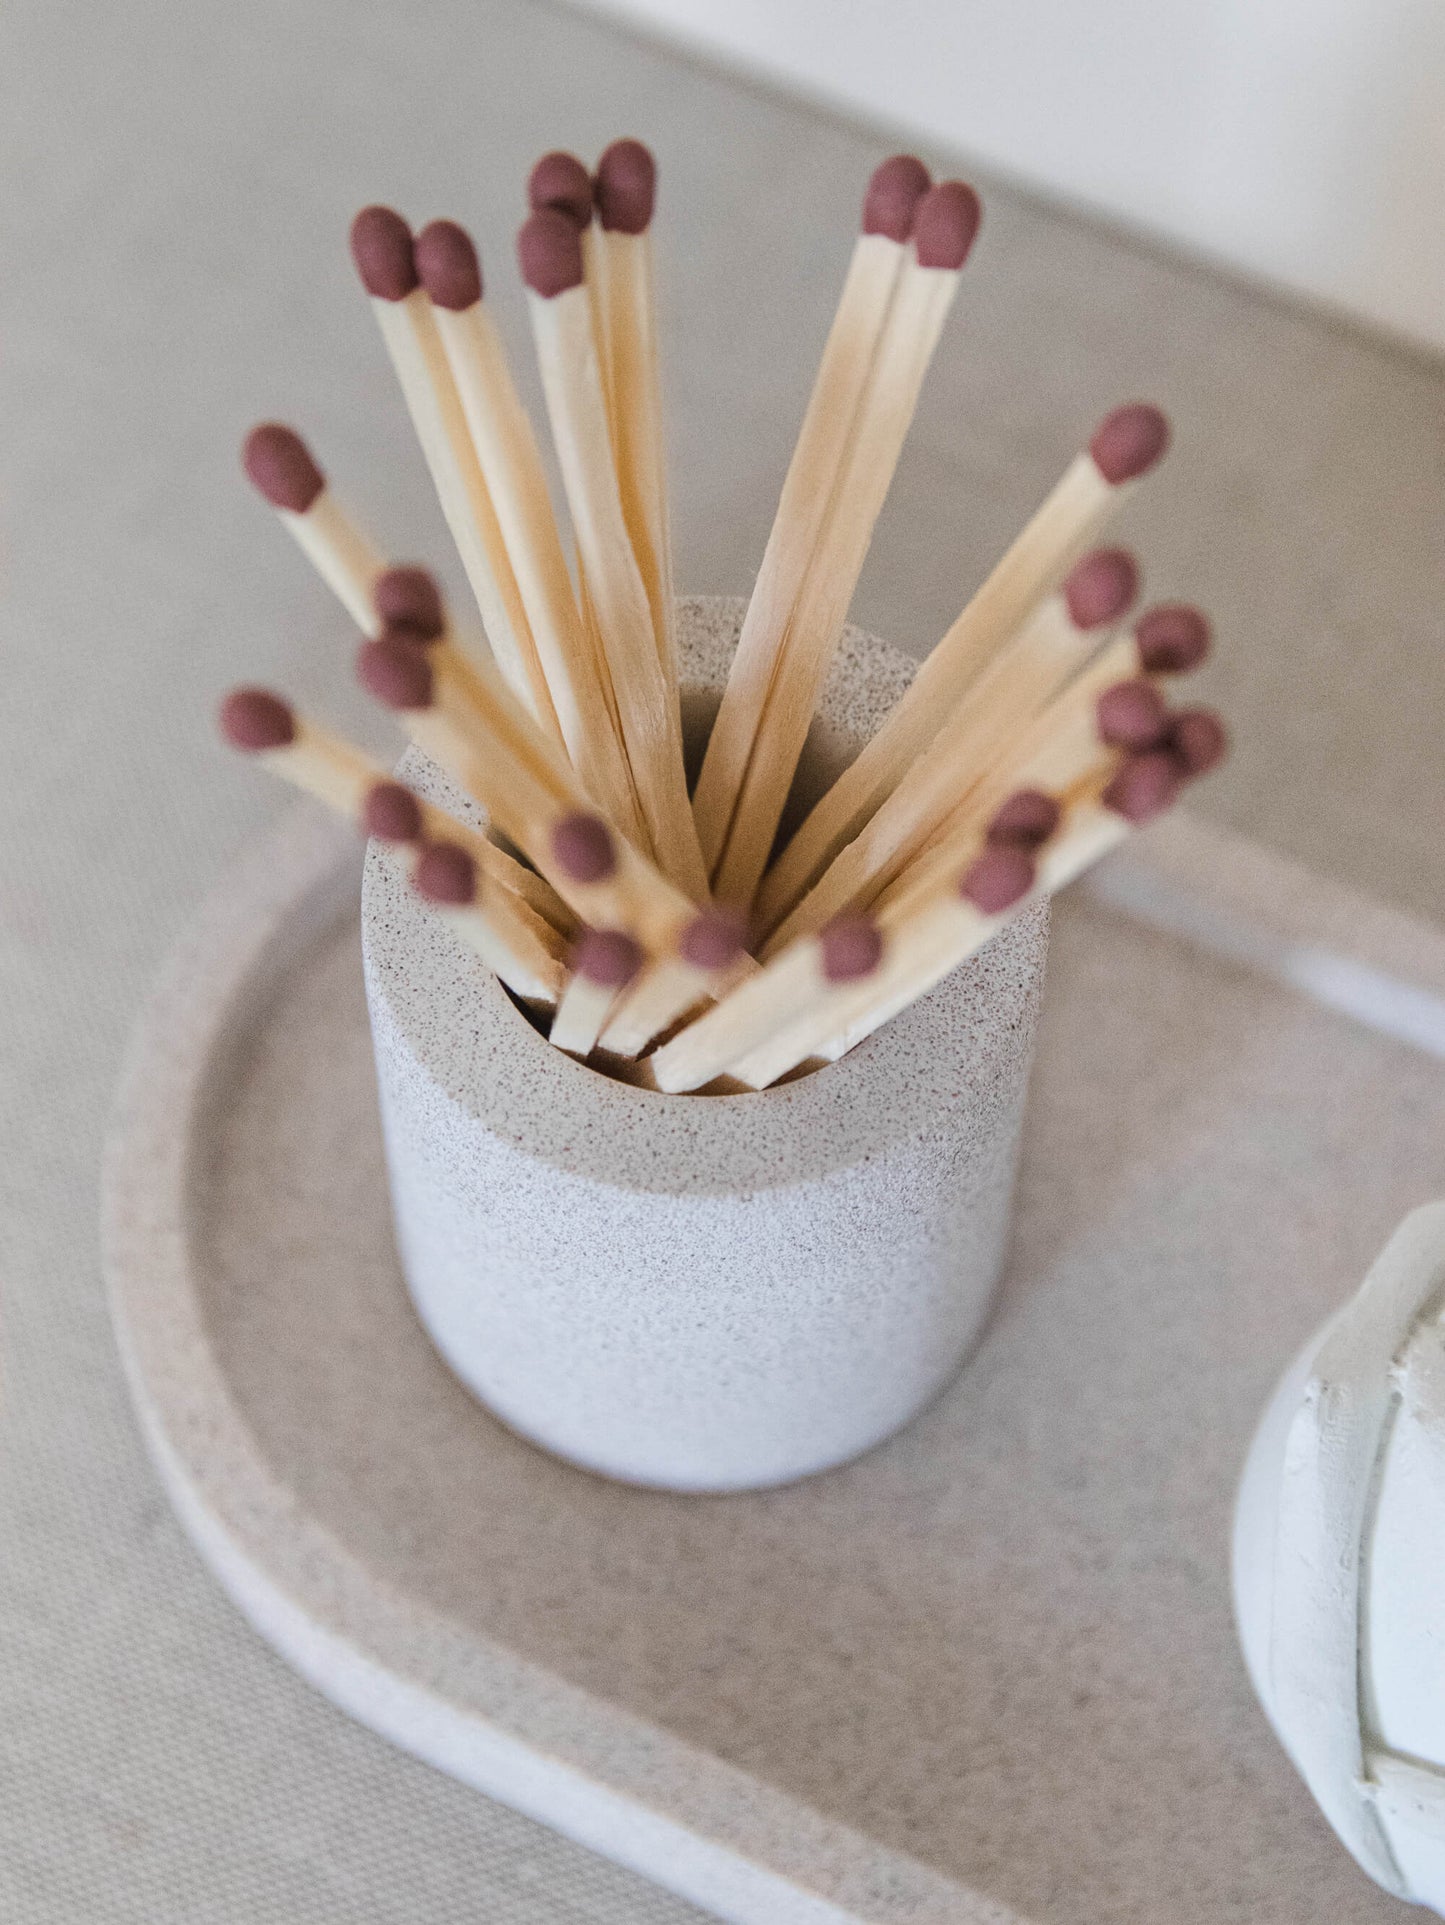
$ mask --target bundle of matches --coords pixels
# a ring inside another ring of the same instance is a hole
[[[485,833],[424,799],[269,690],[235,690],[220,713],[226,739],[341,812],[406,865],[413,886],[570,1054],[663,1092],[756,1090],[839,1057],[968,958],[1025,905],[1062,888],[1222,758],[1225,731],[1210,710],[1168,707],[1160,684],[1199,665],[1210,643],[1205,618],[1187,605],[1157,606],[1126,626],[1139,586],[1134,557],[1097,540],[1169,440],[1163,413],[1140,402],[1110,412],[947,631],[885,723],[779,848],[779,822],[920,392],[981,222],[977,195],[902,155],[877,168],[694,796],[686,792],[652,253],[656,166],[639,141],[620,140],[591,172],[573,155],[550,153],[533,168],[517,250],[571,539],[553,509],[538,441],[513,379],[470,235],[449,219],[414,230],[393,209],[369,206],[352,223],[351,248],[481,618],[485,639],[454,623],[426,570],[391,564],[335,496],[307,447],[290,427],[263,423],[246,440],[244,467],[360,628],[359,679],[483,815]]]

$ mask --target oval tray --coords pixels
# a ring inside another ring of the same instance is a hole
[[[337,1705],[430,1762],[743,1925],[1131,1924],[1186,1916],[1197,1925],[1403,1918],[1332,1841],[1254,1706],[1230,1627],[1226,1545],[1234,1482],[1258,1410],[1284,1358],[1358,1278],[1405,1209],[1445,1189],[1445,1067],[1427,1051],[1440,1024],[1440,938],[1182,823],[1059,911],[1012,1263],[1000,1312],[959,1386],[905,1434],[847,1469],[780,1492],[702,1501],[622,1488],[550,1460],[487,1417],[437,1360],[410,1311],[391,1245],[356,935],[357,846],[330,823],[301,812],[242,863],[172,963],[135,1043],[108,1154],[104,1236],[115,1323],[149,1448],[198,1551],[263,1638]],[[1391,985],[1381,960],[1405,955],[1416,987]],[[1144,926],[1139,915],[1188,927],[1189,942]],[[1376,1029],[1300,992],[1302,980]]]

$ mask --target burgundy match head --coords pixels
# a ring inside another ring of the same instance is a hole
[[[848,912],[837,916],[819,934],[823,976],[830,983],[843,983],[866,978],[878,968],[883,954],[883,935],[876,922],[870,916]]]
[[[543,298],[550,299],[582,284],[584,276],[580,229],[563,214],[551,209],[543,209],[532,214],[519,231],[517,245],[519,266],[526,286]]]
[[[423,645],[439,640],[445,631],[445,612],[439,589],[431,572],[419,566],[404,565],[388,568],[378,577],[373,588],[373,605],[384,627],[398,636]]]
[[[701,912],[685,926],[678,939],[678,954],[694,968],[712,971],[727,968],[745,953],[748,933],[746,918],[739,912],[715,905]]]
[[[296,738],[295,714],[285,701],[270,691],[254,687],[242,687],[231,691],[223,700],[218,715],[219,730],[230,745],[244,752],[256,753],[288,746]]]
[[[1104,479],[1116,486],[1141,476],[1155,466],[1167,450],[1170,434],[1168,419],[1158,407],[1148,403],[1133,403],[1115,409],[1098,424],[1089,443],[1089,452]]]
[[[1187,781],[1198,779],[1218,765],[1228,753],[1228,734],[1220,717],[1211,708],[1193,707],[1177,711],[1171,719],[1168,744]]]
[[[549,209],[559,212],[580,227],[585,227],[591,220],[593,191],[591,177],[582,162],[569,152],[557,150],[544,155],[534,166],[528,181],[527,194],[529,207],[534,211]]]
[[[378,638],[363,643],[358,652],[356,663],[358,677],[363,686],[384,705],[400,711],[429,709],[434,699],[434,679],[431,666],[421,648],[403,634],[385,634]]]
[[[464,907],[474,902],[477,895],[477,871],[472,855],[457,845],[443,840],[427,844],[419,854],[412,873],[413,886],[425,900],[445,906]]]
[[[973,188],[961,181],[946,181],[933,186],[919,199],[914,212],[912,235],[917,260],[920,266],[955,271],[961,269],[974,243],[982,217],[981,203]]]
[[[553,854],[563,873],[574,882],[586,884],[608,880],[616,871],[617,859],[612,835],[606,823],[596,815],[579,812],[564,817],[554,826],[551,837]]]
[[[382,841],[407,844],[420,841],[423,831],[423,814],[419,801],[410,789],[397,782],[386,780],[372,784],[363,801],[362,822],[367,833]]]
[[[1122,548],[1100,548],[1084,556],[1068,574],[1061,589],[1071,621],[1081,630],[1088,630],[1119,619],[1132,603],[1138,592],[1138,568],[1133,556]]]
[[[1033,886],[1036,872],[1034,860],[1028,852],[1018,847],[988,847],[969,867],[960,879],[958,893],[986,915],[999,915],[1021,901]]]
[[[1026,852],[1039,848],[1055,833],[1062,815],[1061,805],[1053,796],[1036,789],[1022,789],[1008,797],[991,819],[986,832],[986,841],[991,847],[1020,849]]]
[[[283,424],[268,421],[253,428],[245,439],[242,452],[243,467],[250,481],[272,506],[299,514],[306,513],[325,488],[325,478],[299,435]]]
[[[1133,751],[1142,751],[1162,747],[1170,736],[1170,716],[1164,700],[1153,684],[1141,677],[1119,682],[1101,693],[1096,702],[1096,720],[1099,737],[1105,744]]]
[[[371,296],[393,302],[404,300],[418,285],[412,233],[409,226],[400,214],[385,206],[373,205],[363,209],[354,219],[350,232],[350,243],[354,262],[365,289]]]
[[[928,170],[916,156],[901,154],[886,159],[872,174],[864,197],[861,224],[863,234],[878,234],[900,243],[906,241],[912,232],[916,208],[932,184]]]
[[[1146,822],[1167,809],[1176,799],[1182,784],[1182,778],[1176,758],[1169,751],[1155,749],[1127,756],[1100,796],[1104,806],[1136,825]]]
[[[635,235],[644,232],[651,223],[655,209],[657,172],[655,161],[649,149],[637,139],[623,138],[610,144],[599,160],[593,193],[597,214],[604,229]]]
[[[583,931],[573,949],[571,961],[575,972],[598,987],[622,989],[637,976],[645,960],[643,950],[631,936],[620,930],[587,928]]]
[[[454,221],[439,219],[431,222],[418,233],[413,251],[415,267],[421,284],[436,305],[451,311],[464,311],[483,299],[483,284],[480,263],[474,243],[465,229]]]
[[[1142,668],[1149,673],[1164,674],[1186,673],[1199,666],[1209,653],[1212,635],[1207,619],[1197,608],[1183,604],[1158,605],[1145,611],[1136,624],[1134,632]]]

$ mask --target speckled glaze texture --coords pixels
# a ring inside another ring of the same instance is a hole
[[[785,1482],[848,1460],[899,1429],[953,1378],[985,1322],[1004,1253],[1023,1104],[1047,947],[1047,908],[1025,913],[972,962],[838,1063],[784,1088],[734,1097],[666,1096],[617,1083],[549,1048],[495,982],[372,851],[362,897],[366,981],[400,1257],[421,1320],[462,1381],[514,1429],[579,1465],[628,1481],[686,1491],[731,1491]],[[906,683],[913,666],[885,643],[847,631],[799,781],[806,797],[872,732]],[[716,703],[739,629],[741,602],[682,602],[683,679],[695,728]],[[412,757],[407,776],[454,808],[466,807],[431,766]]]

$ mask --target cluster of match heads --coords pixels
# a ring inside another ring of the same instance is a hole
[[[639,141],[618,141],[592,174],[570,154],[547,154],[532,172],[517,250],[571,531],[567,541],[466,230],[438,220],[415,233],[396,211],[369,206],[353,222],[351,244],[486,634],[453,623],[430,573],[392,564],[344,508],[296,432],[268,422],[247,437],[245,469],[362,630],[359,678],[481,815],[484,831],[439,806],[265,689],[234,690],[220,713],[225,737],[352,819],[408,869],[412,885],[528,1009],[556,1046],[617,1076],[668,1092],[758,1090],[839,1057],[975,953],[1020,908],[1064,886],[1221,760],[1226,735],[1211,710],[1169,705],[1164,688],[1206,656],[1210,630],[1196,608],[1160,604],[1133,618],[1139,570],[1127,550],[1097,544],[1109,520],[1167,450],[1168,425],[1156,406],[1135,402],[1108,413],[937,645],[880,729],[784,841],[778,829],[874,529],[981,217],[975,192],[900,155],[877,168],[715,724],[691,796],[685,775],[653,278],[654,159]]]

